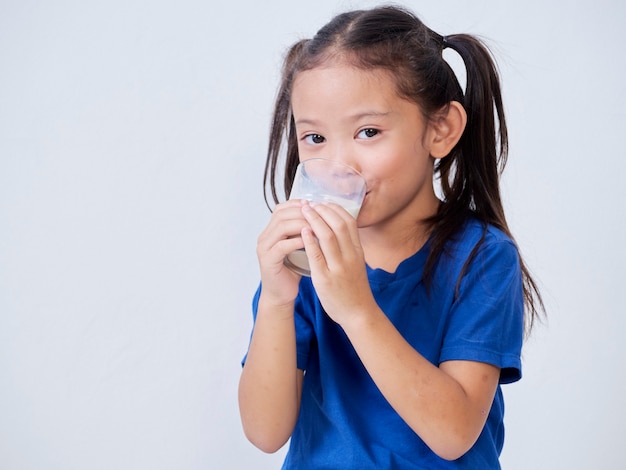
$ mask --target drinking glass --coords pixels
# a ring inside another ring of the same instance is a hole
[[[340,205],[356,219],[366,192],[366,182],[363,176],[355,169],[348,165],[338,161],[321,158],[312,158],[299,163],[295,176],[289,199],[303,199],[312,202],[330,202]],[[310,270],[308,260],[304,249],[299,249],[287,255],[284,260],[284,264],[298,274],[310,276]]]

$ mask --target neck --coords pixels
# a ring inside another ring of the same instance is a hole
[[[421,249],[428,239],[430,235],[431,227],[422,221],[416,221],[414,225],[401,230],[391,227],[381,228],[375,228],[371,227],[360,229],[359,233],[367,264],[374,269],[379,268],[391,273],[395,271],[400,263],[414,254]]]

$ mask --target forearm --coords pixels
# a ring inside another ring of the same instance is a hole
[[[445,363],[440,367],[435,366],[422,356],[404,339],[382,311],[378,309],[343,326],[361,360],[381,392],[396,411],[433,451],[442,457],[451,460],[458,458],[470,448],[478,437],[484,425],[496,389],[498,372],[497,368],[484,364],[465,362]],[[476,378],[474,372],[485,375]]]
[[[244,431],[250,441],[265,452],[275,452],[289,439],[295,425],[299,409],[302,372],[297,369],[295,332],[293,312],[293,304],[278,307],[268,306],[261,295],[255,325],[246,361],[242,371],[239,387],[239,405]]]

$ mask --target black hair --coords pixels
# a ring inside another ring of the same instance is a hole
[[[264,177],[264,188],[269,188],[273,201],[279,203],[276,187],[281,150],[286,140],[286,149],[283,186],[286,198],[289,193],[299,160],[294,120],[291,114],[291,92],[294,79],[298,72],[312,69],[330,59],[340,60],[362,69],[382,69],[392,72],[399,95],[417,104],[427,119],[432,119],[453,101],[460,102],[468,114],[466,127],[458,143],[445,158],[437,159],[434,170],[441,183],[442,200],[436,214],[426,221],[431,228],[430,249],[423,277],[427,283],[448,241],[455,236],[470,217],[474,217],[483,223],[485,234],[488,225],[493,225],[513,239],[506,221],[498,183],[508,155],[508,137],[498,70],[491,54],[485,43],[473,35],[461,34],[442,36],[429,28],[409,10],[393,6],[384,6],[368,10],[358,10],[339,14],[317,32],[313,39],[299,41],[290,48],[285,58],[281,83],[276,100]],[[543,307],[541,294],[520,254],[528,332]],[[447,47],[457,52],[464,62],[466,73],[466,90],[462,89],[454,72],[441,53]],[[466,263],[466,268],[480,246],[479,241]],[[457,290],[463,275],[463,271],[457,283]]]

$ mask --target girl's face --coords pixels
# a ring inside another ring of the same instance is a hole
[[[382,229],[409,233],[416,230],[416,222],[435,213],[438,202],[433,190],[433,159],[430,155],[429,146],[434,132],[416,104],[398,96],[392,77],[388,72],[380,70],[369,71],[342,64],[297,73],[292,90],[292,108],[296,127],[300,161],[318,157],[342,161],[356,168],[367,179],[367,194],[358,218],[359,229]]]

